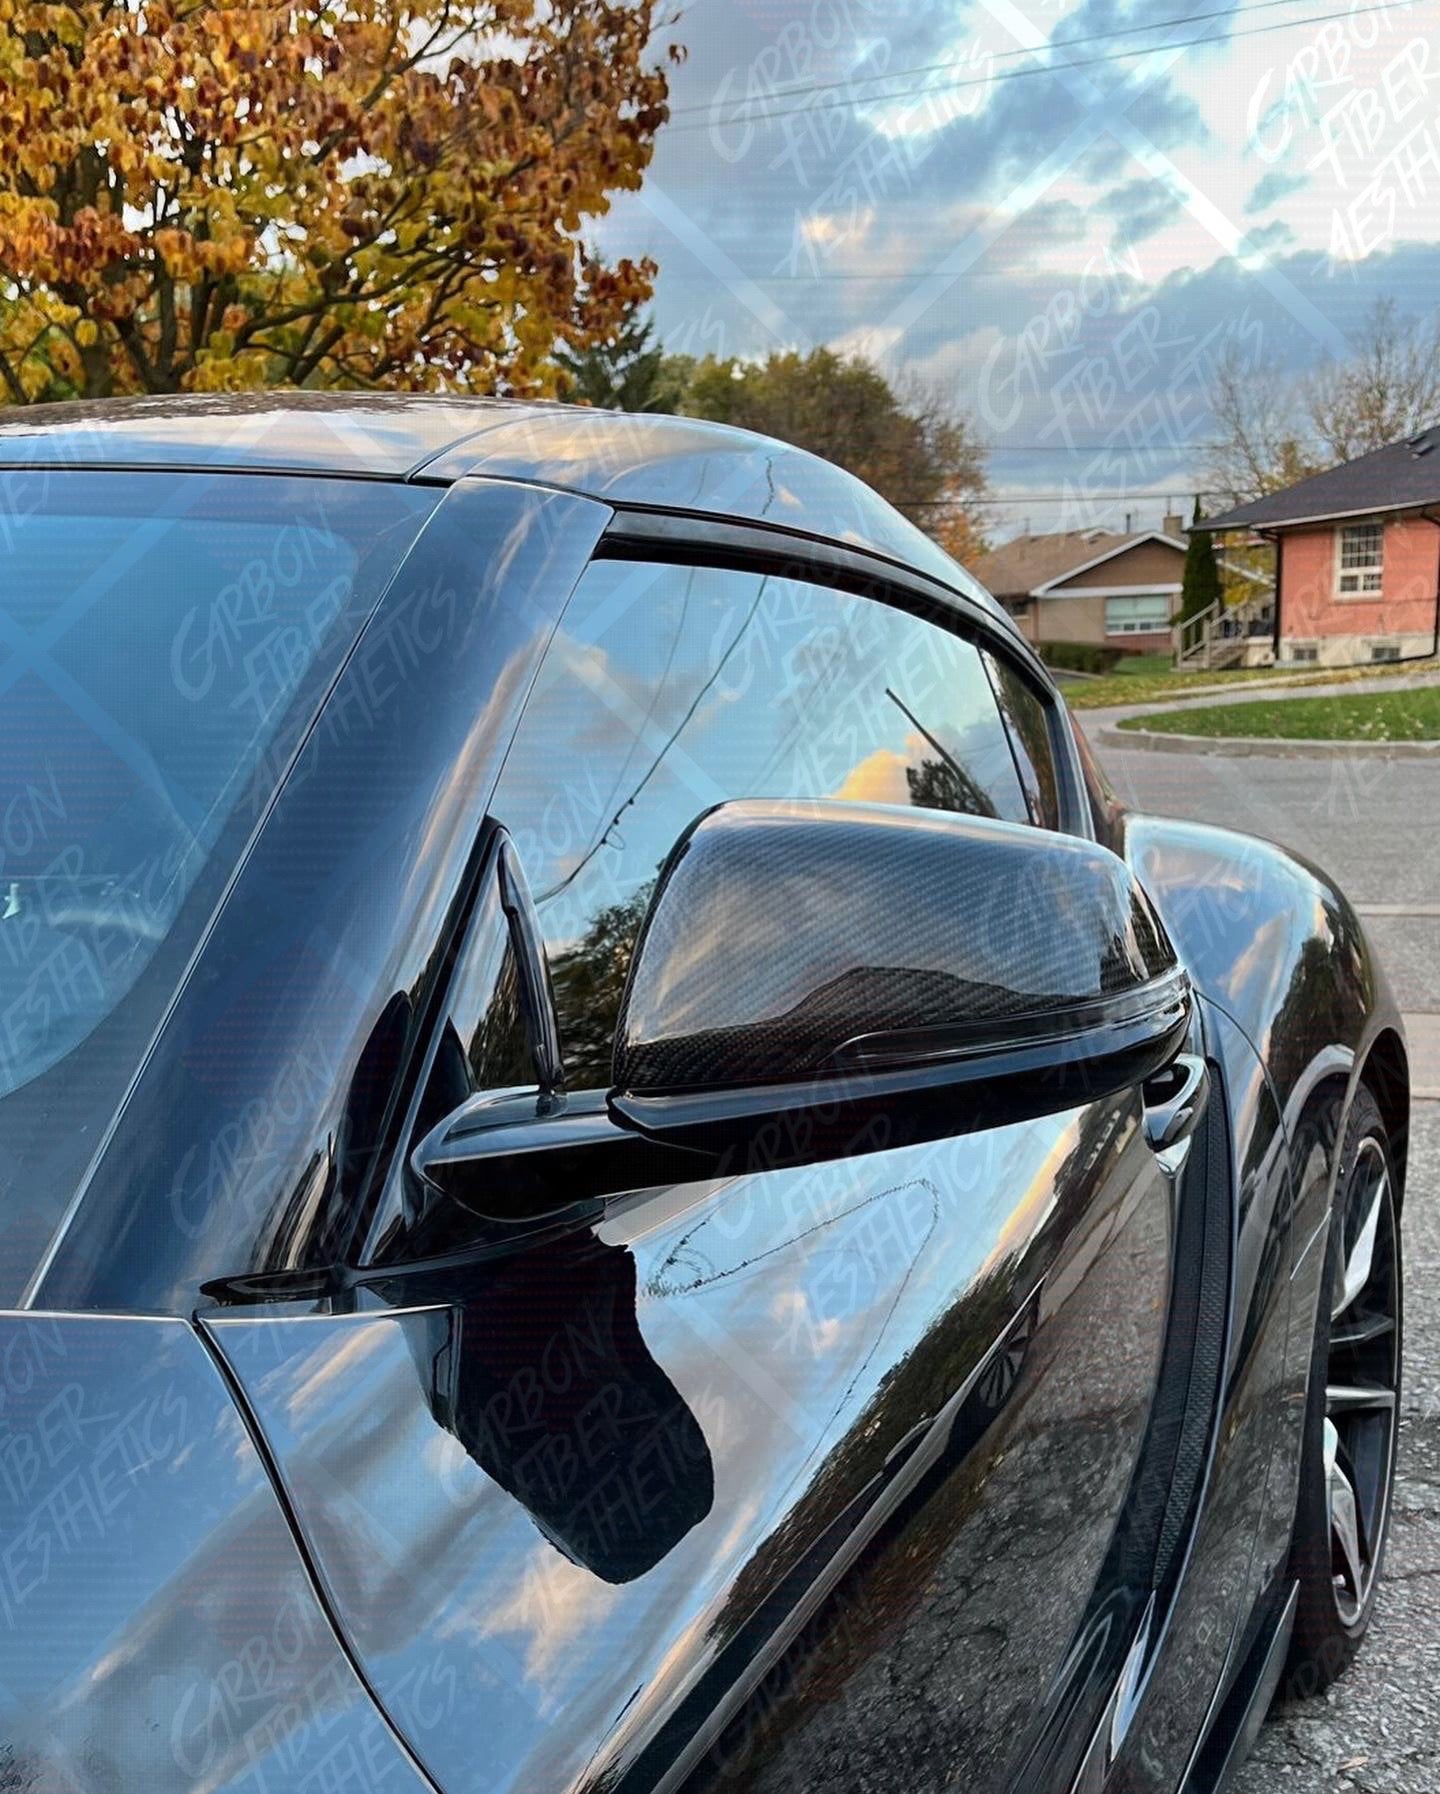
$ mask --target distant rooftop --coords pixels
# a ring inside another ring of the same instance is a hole
[[[1012,598],[1028,595],[1038,588],[1098,561],[1106,560],[1130,547],[1163,535],[1155,529],[1119,532],[1094,529],[1019,536],[973,562],[971,569],[978,580],[997,597]],[[1171,527],[1178,527],[1178,519],[1170,519]]]

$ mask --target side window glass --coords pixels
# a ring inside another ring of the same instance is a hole
[[[542,668],[492,808],[512,836],[534,897],[556,994],[570,1088],[608,1085],[615,1022],[633,947],[660,864],[698,814],[720,802],[743,797],[836,798],[943,809],[1029,822],[1031,811],[980,652],[958,636],[875,600],[794,580],[723,569],[597,561],[579,585]]]
[[[1059,794],[1048,706],[1023,675],[1001,660],[987,653],[983,655],[1034,821],[1044,829],[1061,829]]]
[[[498,879],[491,879],[482,896],[443,1019],[414,1134],[416,1140],[477,1092],[535,1085],[536,1074],[516,955],[502,906]]]
[[[410,1152],[431,1131],[473,1096],[507,1093],[538,1095],[536,1044],[520,961],[505,903],[498,855],[491,860],[434,1039],[404,1151],[398,1155],[394,1184],[378,1234],[372,1261],[379,1263],[415,1260],[453,1249],[473,1239],[475,1219],[450,1200],[435,1200],[412,1168]]]
[[[1118,794],[1095,757],[1082,728],[1072,715],[1070,723],[1090,802],[1089,806],[1098,838],[1123,855],[1124,807]]]

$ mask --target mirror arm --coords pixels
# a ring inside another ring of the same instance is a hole
[[[701,1149],[716,1156],[718,1175],[730,1175],[900,1147],[1031,1118],[1090,1102],[1145,1081],[1170,1063],[1187,1038],[1192,1011],[1187,983],[1179,981],[1144,1012],[1058,1040],[996,1042],[991,1049],[941,1057],[918,1055],[912,1062],[869,1069],[848,1069],[810,1080],[692,1093],[653,1094],[618,1091],[610,1096],[609,1110],[622,1124],[657,1140]]]
[[[869,1068],[842,1067],[820,1078],[718,1090],[661,1094],[591,1091],[572,1095],[544,1090],[475,1097],[439,1124],[414,1150],[411,1166],[424,1184],[483,1218],[501,1222],[529,1221],[572,1211],[639,1190],[792,1167],[916,1144],[1075,1107],[1153,1078],[1170,1066],[1189,1033],[1192,1011],[1184,977],[1152,991],[1150,1003],[1062,1039],[998,1040],[988,1049],[933,1057],[934,1040],[921,1031],[910,1041],[916,1055],[909,1062]]]
[[[412,1168],[426,1185],[483,1218],[499,1221],[529,1220],[567,1211],[635,1190],[702,1180],[714,1173],[714,1159],[699,1147],[657,1140],[624,1125],[608,1111],[604,1091],[573,1096],[540,1094],[501,1104],[485,1098],[473,1099],[424,1138],[412,1154]]]

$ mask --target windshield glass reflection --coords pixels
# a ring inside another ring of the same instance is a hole
[[[40,474],[0,539],[0,1111],[0,1301],[15,1302],[141,1056],[193,947],[325,688],[436,499],[403,487],[299,478],[73,471]]]

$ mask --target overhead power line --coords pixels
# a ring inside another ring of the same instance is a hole
[[[910,269],[898,272],[827,272],[782,274],[742,273],[745,280],[753,285],[826,283],[849,284],[878,282],[899,283],[912,282],[923,275],[923,270]],[[972,281],[995,280],[1015,285],[1025,282],[1053,282],[1057,277],[1053,271],[1040,269],[1030,272],[1013,267],[999,270],[963,270],[954,278]],[[682,282],[701,283],[714,288],[717,276],[708,268],[673,270],[667,266],[663,271],[663,277],[669,285]],[[1123,266],[1117,263],[1095,273],[1095,280],[1128,273]]]
[[[901,511],[935,509],[985,509],[995,505],[1018,504],[1089,503],[1115,503],[1154,504],[1166,502],[1169,495],[1163,491],[1086,491],[1078,488],[1068,491],[974,496],[920,500],[895,499],[890,501]],[[1224,493],[1214,489],[1194,488],[1184,484],[1184,496],[1204,498],[1226,497]]]
[[[1235,445],[1231,442],[1196,440],[1197,441],[1159,445],[1155,444],[1095,443],[1048,444],[1003,442],[983,445],[985,454],[1008,453],[1099,453],[1133,456],[1146,455],[1155,457],[1231,450]],[[1298,443],[1322,444],[1325,439],[1316,435],[1298,434],[1292,438]]]
[[[998,269],[965,269],[946,277],[957,283],[1002,282],[1013,288],[1029,285],[1053,285],[1057,280],[1082,278],[1090,281],[1117,280],[1130,272],[1118,260],[1088,271],[1084,276],[1064,275],[1038,265],[1031,269],[1015,266]],[[749,284],[762,287],[778,284],[811,285],[829,283],[844,285],[868,283],[910,284],[923,277],[925,270],[912,268],[897,272],[821,271],[810,273],[764,273],[740,271]],[[667,285],[686,283],[716,287],[717,275],[708,268],[677,269],[667,265],[661,275]],[[1393,272],[1388,277],[1393,291],[1405,285],[1429,295],[1433,289],[1433,278],[1427,268],[1416,268],[1405,277]],[[1139,276],[1134,276],[1135,284],[1141,284]]]
[[[1066,39],[1052,40],[1042,46],[1017,46],[986,52],[989,61],[1041,54],[1046,49],[1070,50],[1099,42],[1223,18],[1231,18],[1297,4],[1295,0],[1256,0],[1256,4],[1224,7],[1145,22],[1136,22]],[[973,59],[951,58],[940,62],[849,76],[815,83],[781,85],[741,101],[737,105],[769,104],[818,92],[836,91],[883,81],[894,81],[973,66]],[[713,102],[698,102],[671,109],[671,119],[712,112]]]
[[[1085,68],[1207,44],[1224,43],[1277,31],[1287,31],[1391,10],[1406,0],[1377,0],[1374,4],[1344,8],[1302,18],[1118,50],[1101,56],[1049,62],[892,93],[843,98],[749,114],[733,122],[754,124],[778,118],[831,110],[883,105],[911,98],[918,99],[978,86],[988,86],[1006,81]],[[665,127],[671,135],[713,129],[714,119],[696,119]]]

